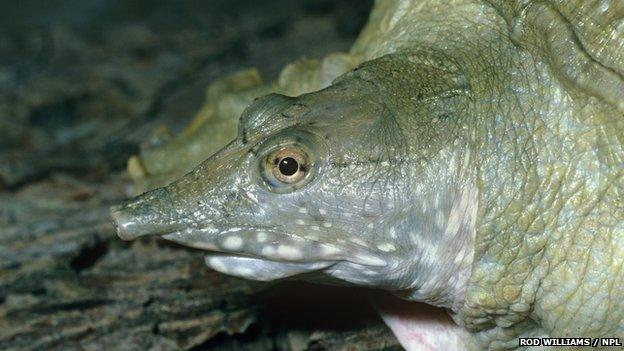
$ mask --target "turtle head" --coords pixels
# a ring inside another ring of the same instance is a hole
[[[350,283],[399,291],[411,291],[422,288],[424,281],[416,282],[419,271],[435,274],[439,257],[450,249],[442,235],[453,212],[459,211],[460,192],[448,192],[451,181],[444,177],[455,169],[434,156],[430,151],[441,151],[441,146],[422,147],[431,137],[414,144],[410,137],[418,138],[424,129],[406,130],[398,111],[386,102],[388,91],[375,80],[371,80],[362,70],[345,76],[326,89],[294,98],[273,94],[256,100],[242,115],[237,138],[190,173],[166,187],[146,193],[112,210],[119,237],[130,240],[142,235],[156,234],[185,245],[210,251],[206,258],[207,265],[220,272],[257,280],[272,280],[307,273],[305,277],[313,280]],[[448,241],[458,241],[454,234],[462,228],[469,195],[464,194],[462,213],[456,215],[455,231],[448,236]],[[422,120],[424,128],[429,128],[427,121]]]

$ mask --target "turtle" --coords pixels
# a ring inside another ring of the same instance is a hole
[[[388,291],[400,298],[400,305],[380,303],[378,310],[406,349],[475,350],[531,349],[522,340],[549,337],[622,337],[624,330],[624,183],[624,2],[613,0],[376,0],[368,22],[348,53],[333,53],[319,60],[303,59],[286,66],[276,81],[264,83],[255,70],[245,70],[218,80],[208,88],[207,101],[194,122],[170,142],[129,159],[128,170],[145,193],[110,209],[118,236],[126,240],[153,234],[206,252],[206,265],[222,273],[262,281],[296,278],[322,283],[353,285]],[[448,316],[429,317],[418,301],[441,308]]]

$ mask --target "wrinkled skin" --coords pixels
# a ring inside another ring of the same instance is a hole
[[[205,263],[218,271],[251,279],[270,280],[294,276],[320,282],[354,284],[388,290],[403,298],[447,308],[459,327],[453,333],[466,342],[461,348],[506,349],[518,347],[517,336],[623,337],[624,333],[624,198],[624,108],[623,61],[624,25],[618,24],[624,8],[616,2],[560,2],[446,1],[380,1],[348,57],[359,68],[328,70],[341,75],[330,84],[326,80],[295,90],[294,98],[272,93],[253,102],[241,115],[236,139],[171,185],[148,192],[112,210],[119,234],[125,240],[152,233],[208,252]],[[293,184],[275,178],[273,155],[279,149],[306,155],[305,176]],[[385,315],[385,319],[408,349],[421,349],[425,346],[413,345],[405,334],[433,332],[424,325]],[[441,340],[438,349],[459,348]],[[310,78],[303,73],[293,80]]]

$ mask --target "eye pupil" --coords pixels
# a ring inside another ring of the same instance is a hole
[[[291,176],[295,174],[299,169],[299,165],[298,163],[294,158],[290,157],[284,157],[286,158],[282,158],[279,162],[279,169],[280,173],[286,176]]]
[[[305,185],[311,174],[310,167],[314,164],[307,153],[302,148],[290,147],[283,147],[283,148],[275,150],[264,158],[261,171],[266,184],[276,188],[287,186],[291,189]]]

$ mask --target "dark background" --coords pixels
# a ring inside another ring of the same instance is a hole
[[[368,304],[367,292],[361,289],[334,288],[291,282],[262,284],[223,276],[204,267],[202,253],[149,237],[128,244],[116,238],[108,218],[108,207],[125,199],[130,182],[125,173],[125,162],[154,129],[163,124],[177,132],[189,121],[203,102],[205,87],[218,76],[244,68],[258,67],[266,80],[273,79],[284,65],[302,56],[319,58],[332,51],[347,51],[367,17],[372,1],[352,0],[280,0],[150,1],[144,0],[34,1],[0,2],[0,350],[80,349],[151,350],[191,349],[284,350],[368,350],[399,349],[396,341]]]

